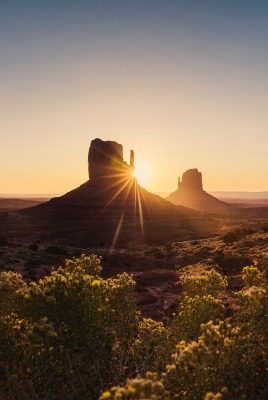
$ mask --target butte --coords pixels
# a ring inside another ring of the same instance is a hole
[[[207,212],[211,212],[228,211],[233,207],[229,204],[216,198],[208,193],[203,189],[202,174],[198,169],[194,168],[195,169],[190,169],[183,173],[181,181],[178,177],[178,186],[177,190],[170,194],[167,198],[167,200],[176,205],[179,205],[191,208],[197,210]]]
[[[113,141],[103,141],[99,139],[93,139],[90,145],[88,155],[88,165],[89,179],[79,187],[59,197],[54,198],[47,202],[31,208],[21,211],[29,228],[35,235],[34,240],[51,241],[78,247],[106,247],[121,246],[125,247],[143,244],[155,244],[170,241],[177,241],[209,236],[208,235],[212,227],[205,228],[200,216],[196,211],[174,205],[157,195],[150,193],[139,185],[133,174],[134,167],[134,151],[131,151],[129,164],[123,160],[123,146]]]

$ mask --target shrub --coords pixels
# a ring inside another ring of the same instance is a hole
[[[242,277],[244,284],[244,288],[246,289],[251,287],[252,286],[262,286],[266,285],[265,274],[261,272],[260,271],[257,267],[251,266],[247,266],[242,269]]]
[[[168,334],[169,334],[168,330],[164,327],[162,322],[157,322],[151,319],[144,318],[143,320],[139,322],[138,327],[137,335],[132,346],[131,351],[133,355],[133,360],[136,374],[144,376],[147,371],[152,370],[163,371],[165,368],[166,352],[167,348]]]
[[[17,292],[20,289],[24,287],[25,283],[22,278],[21,274],[14,273],[10,271],[8,272],[2,272],[0,275],[0,315],[7,315],[11,312],[17,311],[18,307],[19,307],[18,303],[18,299]]]
[[[253,260],[250,258],[246,256],[242,256],[237,254],[226,255],[223,251],[216,251],[214,257],[214,262],[219,266],[220,272],[221,272],[226,275],[235,274],[239,274],[244,266],[251,265],[253,264]]]
[[[235,231],[229,232],[221,237],[225,244],[231,244],[253,233],[253,230],[249,229],[236,229]]]
[[[267,283],[268,281],[268,254],[263,254],[260,259],[258,264],[258,268],[262,271],[266,280]]]
[[[215,321],[219,319],[223,316],[224,307],[223,306],[222,301],[216,299],[210,295],[205,296],[185,297],[178,307],[178,311],[173,324],[173,330],[175,334],[176,339],[192,340],[197,338],[200,332],[200,326],[202,323],[206,323],[211,320]]]
[[[164,327],[161,322],[141,318],[135,306],[135,283],[130,275],[124,274],[106,280],[101,277],[101,259],[94,255],[83,256],[66,261],[65,268],[60,268],[36,283],[26,283],[20,275],[9,272],[0,274],[0,398],[4,400],[17,399],[70,399],[97,400],[101,394],[101,400],[175,400],[264,399],[268,397],[267,379],[268,363],[267,356],[268,306],[267,285],[264,272],[254,267],[248,267],[243,270],[244,289],[236,294],[235,312],[230,321],[216,321],[224,316],[222,302],[214,297],[220,295],[226,287],[226,279],[213,270],[202,278],[183,277],[185,291],[176,316],[170,327]]]
[[[147,372],[146,377],[144,378],[133,379],[127,381],[124,387],[119,387],[121,386],[114,387],[109,391],[104,392],[101,396],[100,400],[160,400],[170,400],[170,395],[165,386],[165,375],[159,380],[156,373]]]
[[[245,267],[242,275],[244,283],[244,288],[236,294],[237,296],[237,301],[238,311],[235,316],[236,319],[244,330],[248,331],[251,336],[255,336],[260,339],[261,335],[266,335],[268,330],[268,294],[266,281],[263,273],[262,273],[255,267]]]
[[[13,391],[27,392],[31,386],[31,393],[36,393],[35,397],[46,398],[61,398],[63,394],[68,392],[71,398],[96,398],[102,388],[114,384],[124,378],[128,369],[130,348],[138,328],[138,320],[139,314],[136,310],[135,303],[134,282],[131,276],[123,274],[114,279],[103,280],[99,275],[101,268],[100,264],[101,260],[95,256],[86,256],[82,255],[81,258],[67,260],[65,269],[61,267],[37,283],[26,284],[20,277],[14,274],[2,274],[2,294],[7,286],[9,296],[14,298],[14,307],[17,311],[17,317],[9,324],[10,328],[9,332],[16,332],[16,340],[12,342],[12,354],[18,354],[20,359],[19,366],[15,356],[9,357],[8,366],[4,362],[2,383],[9,382]],[[10,382],[10,371],[16,371],[17,366],[20,371],[19,384]],[[42,338],[42,332],[47,334],[54,341],[52,346],[41,347],[45,344],[45,337]],[[24,329],[18,328],[17,320],[28,321]],[[27,372],[26,363],[33,366],[31,373]],[[45,356],[39,357],[38,353]]]
[[[205,276],[194,276],[186,274],[181,277],[183,288],[185,295],[192,297],[198,295],[210,295],[216,297],[221,293],[226,290],[227,284],[227,279],[220,274],[214,270],[210,270]]]
[[[182,340],[176,347],[176,351],[174,355],[174,363],[167,367],[168,373],[168,377],[172,385],[172,390],[176,392],[181,398],[189,400],[198,400],[204,397],[207,392],[213,392],[226,391],[225,387],[228,383],[228,391],[234,392],[240,388],[239,383],[239,372],[241,365],[242,350],[246,339],[240,333],[240,328],[234,328],[221,322],[217,326],[210,322],[201,326],[201,336],[195,341],[188,344]]]

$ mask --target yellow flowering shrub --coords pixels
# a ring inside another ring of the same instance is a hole
[[[268,344],[267,340],[268,324],[268,305],[267,286],[263,272],[254,267],[248,267],[243,270],[244,288],[235,296],[232,317],[224,321],[224,311],[222,301],[218,299],[226,288],[226,279],[213,270],[203,277],[183,276],[184,294],[172,322],[167,326],[147,318],[142,319],[136,308],[135,283],[132,277],[125,273],[106,280],[101,277],[101,259],[94,255],[83,256],[66,261],[65,267],[61,267],[36,283],[25,282],[20,275],[9,272],[0,274],[0,398],[4,400],[56,400],[65,398],[71,400],[173,400],[204,400],[263,399],[268,398],[267,378],[268,368]]]
[[[266,281],[264,272],[261,272],[257,267],[251,266],[247,266],[242,269],[242,277],[244,285],[244,288],[249,288],[253,286],[262,286],[266,285]]]
[[[202,323],[206,323],[211,320],[215,321],[221,319],[224,312],[224,308],[221,300],[216,299],[210,295],[206,295],[202,296],[197,296],[191,297],[185,296],[180,304],[172,326],[175,333],[176,339],[182,339],[186,340],[198,338],[200,331],[200,326]]]
[[[141,378],[131,379],[127,381],[124,387],[117,386],[111,388],[111,390],[103,392],[99,400],[170,400],[170,395],[168,391],[165,386],[165,376],[162,376],[159,380],[156,373],[147,372],[145,378]]]
[[[4,363],[1,383],[7,382],[8,371],[17,368],[16,355],[19,349],[25,349],[20,357],[21,365],[32,364],[31,373],[27,373],[27,367],[15,386],[17,391],[30,391],[26,388],[31,387],[31,392],[43,398],[45,391],[48,398],[60,398],[62,391],[67,391],[72,398],[85,397],[90,393],[91,398],[98,395],[102,387],[112,384],[125,377],[128,370],[130,348],[138,328],[139,313],[136,309],[134,288],[135,282],[129,274],[123,274],[114,279],[105,280],[100,277],[101,265],[101,259],[94,255],[86,256],[82,255],[80,259],[67,260],[65,268],[61,267],[36,283],[32,282],[28,284],[19,277],[11,274],[8,278],[4,275],[2,279],[2,289],[9,284],[16,302],[17,318],[28,321],[27,331],[20,330],[17,338],[12,343],[14,357],[7,358],[10,365]],[[15,321],[9,331],[12,338],[15,327]],[[53,342],[53,346],[47,347],[48,340]],[[11,391],[15,390],[10,382]],[[37,351],[38,346],[44,347]]]
[[[133,361],[134,372],[138,375],[142,375],[144,376],[147,371],[151,370],[160,371],[165,369],[165,361],[166,355],[165,353],[167,349],[167,343],[169,339],[169,330],[165,328],[162,322],[157,322],[151,319],[144,318],[139,322],[137,334],[131,348],[131,350]]]
[[[175,362],[167,367],[168,377],[172,385],[173,390],[183,399],[196,400],[202,399],[207,393],[219,391],[223,393],[227,391],[226,386],[228,390],[239,387],[239,372],[243,348],[246,338],[241,335],[239,328],[235,328],[222,322],[215,326],[211,321],[209,323],[201,325],[201,335],[197,341],[193,341],[189,343],[182,341],[176,346],[176,351],[173,357]]]
[[[0,275],[0,315],[5,315],[9,312],[14,312],[18,306],[17,301],[17,296],[16,292],[25,285],[25,283],[21,275],[10,271],[8,272],[2,272]]]
[[[187,274],[182,275],[181,280],[183,287],[184,294],[190,297],[193,297],[197,295],[201,296],[204,295],[210,295],[216,298],[223,292],[226,290],[227,284],[227,278],[223,276],[214,270],[211,270],[203,276],[195,276]]]

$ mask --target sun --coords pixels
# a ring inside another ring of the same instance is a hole
[[[135,168],[133,172],[133,174],[137,179],[138,184],[139,184],[142,186],[147,186],[150,182],[152,178],[152,171],[151,167],[147,164],[140,160],[138,162],[138,159],[135,163]]]

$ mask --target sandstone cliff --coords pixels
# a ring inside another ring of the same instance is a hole
[[[89,179],[99,178],[112,177],[116,175],[128,172],[132,169],[123,159],[123,146],[113,141],[103,141],[97,138],[91,141],[88,154],[88,165]]]

